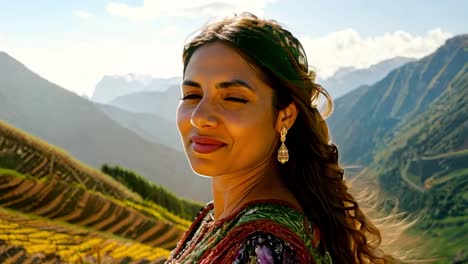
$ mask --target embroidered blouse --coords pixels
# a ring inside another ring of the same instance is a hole
[[[166,264],[183,264],[187,263],[206,264],[293,264],[308,264],[312,263],[319,264],[332,264],[329,253],[320,254],[317,249],[320,237],[318,228],[309,222],[301,210],[288,203],[278,200],[257,200],[249,203],[227,218],[215,221],[213,215],[214,207],[213,202],[208,203],[202,210],[171,254]]]

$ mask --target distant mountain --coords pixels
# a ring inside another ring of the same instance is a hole
[[[468,136],[468,35],[462,35],[450,39],[434,53],[418,61],[409,63],[391,72],[387,77],[373,85],[359,88],[337,100],[334,114],[327,120],[333,138],[340,150],[340,160],[342,164],[357,164],[366,166],[366,176],[377,179],[383,192],[398,199],[399,207],[408,212],[424,212],[424,218],[418,223],[417,228],[423,230],[433,249],[440,249],[436,253],[446,258],[443,263],[462,263],[455,260],[463,257],[468,241],[468,229],[466,225],[468,217]]]
[[[150,89],[137,81],[127,82],[125,77],[106,77],[102,82],[106,84],[105,87],[122,87],[127,86],[127,88],[118,89],[115,91],[116,96],[111,100],[106,103],[133,112],[148,113],[170,120],[175,120],[175,113],[179,102],[180,92],[180,78],[174,78],[167,80],[161,80],[145,81],[150,85],[168,87],[166,90],[156,89]],[[333,100],[365,84],[372,84],[384,77],[392,70],[406,63],[415,60],[407,58],[398,57],[390,60],[383,61],[366,69],[345,68],[341,68],[334,76],[324,80],[317,81],[331,93]],[[122,95],[118,94],[120,90],[132,91],[133,90],[139,90],[134,92]],[[112,94],[114,90],[109,88],[107,93]],[[99,84],[95,91],[98,92]],[[100,101],[95,99],[93,94],[93,100]],[[155,83],[159,85],[152,85]]]
[[[131,112],[144,113],[152,114],[170,121],[175,121],[177,107],[180,101],[180,84],[171,86],[165,91],[152,91],[138,92],[126,95],[120,96],[109,102],[108,104],[112,105]]]
[[[32,72],[23,65],[2,51],[0,55],[0,119],[16,127],[64,149],[83,162],[92,166],[98,168],[104,163],[126,167],[173,191],[178,195],[196,200],[207,201],[211,199],[210,185],[208,180],[193,174],[183,153],[153,142],[144,139],[133,132],[123,127],[110,118],[91,102],[44,79]]]
[[[135,132],[143,138],[158,144],[161,144],[179,151],[184,151],[179,134],[176,123],[157,116],[153,114],[129,112],[114,106],[96,103],[97,106],[112,119],[124,127]]]
[[[416,114],[426,111],[429,105],[440,96],[457,75],[466,71],[467,55],[466,49],[467,35],[463,35],[448,40],[445,44],[432,54],[418,61],[408,63],[403,66],[392,71],[382,80],[370,86],[363,86],[336,100],[334,113],[327,120],[333,138],[340,148],[340,157],[342,162],[351,163],[369,164],[378,147],[385,148],[384,136],[392,133],[394,128],[400,123],[408,119],[414,118]]]
[[[81,96],[83,99],[90,100],[89,96],[87,94],[83,93]]]
[[[351,67],[340,68],[332,77],[322,80],[316,81],[320,84],[331,94],[333,99],[336,99],[346,94],[363,85],[370,85],[384,78],[389,72],[409,62],[415,61],[415,59],[400,57],[396,57],[396,58],[385,60],[369,67],[365,69],[358,69]]]
[[[166,78],[154,78],[150,76],[147,76],[132,74],[131,73],[123,76],[115,75],[109,76],[105,76],[98,82],[92,95],[91,100],[101,103],[107,103],[120,96],[143,91],[165,91],[169,87],[175,85],[180,85],[181,80],[180,77]]]

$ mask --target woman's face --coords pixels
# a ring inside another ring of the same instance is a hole
[[[232,48],[219,42],[204,44],[194,52],[187,66],[182,86],[182,100],[178,107],[177,114],[177,123],[184,147],[192,168],[198,174],[210,176],[215,176],[245,171],[253,168],[271,158],[276,149],[278,138],[278,134],[276,130],[272,102],[273,90],[259,79],[254,69],[249,65],[247,61]]]

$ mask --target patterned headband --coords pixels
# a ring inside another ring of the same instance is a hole
[[[310,70],[309,69],[307,58],[303,47],[299,41],[288,31],[279,27],[277,28],[267,25],[267,26],[280,41],[281,46],[285,47],[293,56],[296,62],[298,63],[302,70],[308,74],[311,81],[315,82],[316,75],[314,71]],[[316,94],[311,96],[311,102],[310,107],[317,109],[318,101],[318,94]]]
[[[267,27],[280,41],[281,46],[286,47],[294,57],[297,63],[300,65],[301,69],[307,73],[309,73],[308,63],[304,49],[300,42],[288,31],[284,29],[277,27],[277,28],[270,26],[272,25],[267,25]]]

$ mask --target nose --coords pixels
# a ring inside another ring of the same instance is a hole
[[[219,121],[216,114],[216,106],[208,97],[203,97],[194,109],[191,115],[191,125],[199,129],[204,128],[212,128],[217,126]]]

